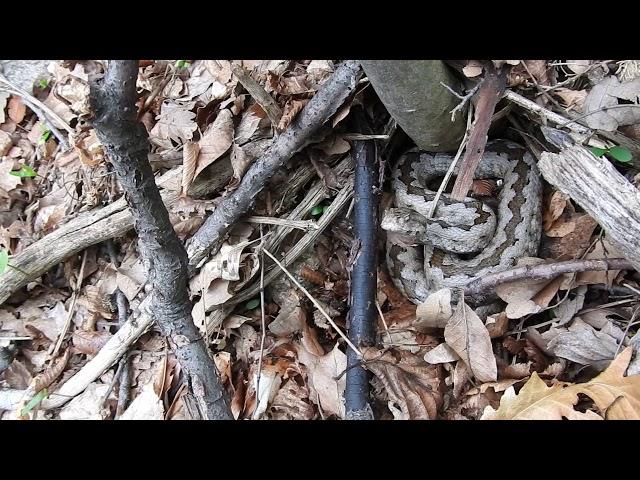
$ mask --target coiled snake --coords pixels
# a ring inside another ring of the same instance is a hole
[[[434,218],[427,220],[426,216],[435,194],[428,186],[445,174],[453,159],[452,155],[409,151],[398,160],[392,176],[392,187],[395,192],[395,207],[383,213],[382,228],[387,230],[387,264],[395,286],[414,303],[422,303],[430,293],[445,287],[456,288],[463,287],[474,278],[511,268],[518,257],[536,255],[541,235],[541,202],[542,190],[539,172],[531,155],[521,146],[509,140],[497,140],[489,143],[475,173],[475,178],[499,178],[503,183],[495,213],[487,204],[471,198],[456,202],[443,195],[440,200]]]

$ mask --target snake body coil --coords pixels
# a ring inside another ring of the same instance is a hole
[[[435,194],[428,187],[436,178],[444,175],[454,158],[450,155],[410,151],[400,158],[393,172],[392,185],[395,192],[395,208],[387,210],[383,215],[382,228],[387,230],[387,263],[395,286],[415,303],[422,303],[430,293],[445,287],[454,288],[463,287],[474,278],[511,268],[518,257],[536,255],[541,235],[541,202],[542,190],[539,172],[531,155],[521,146],[508,140],[497,140],[487,144],[485,152],[475,173],[475,178],[500,178],[503,183],[496,211],[479,201],[469,198],[462,202],[454,202],[445,195],[439,201],[435,217],[429,220],[425,217]]]

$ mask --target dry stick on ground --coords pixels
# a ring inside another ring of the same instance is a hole
[[[254,80],[244,68],[236,64],[232,64],[232,72],[238,79],[238,80],[251,96],[260,106],[266,113],[274,128],[278,125],[283,113],[282,111],[273,98],[265,89]]]
[[[518,267],[505,271],[486,275],[467,284],[464,291],[466,295],[471,296],[486,293],[501,284],[523,279],[532,280],[542,280],[551,279],[561,274],[591,271],[614,270],[621,270],[634,268],[628,260],[621,258],[611,258],[613,259],[573,260],[538,265]]]
[[[200,397],[206,406],[206,411],[200,413],[207,419],[232,419],[229,404],[206,345],[192,319],[191,314],[192,305],[188,297],[188,258],[183,245],[173,229],[159,191],[155,183],[148,159],[149,147],[148,135],[143,124],[137,120],[137,110],[135,106],[138,69],[138,61],[110,61],[103,80],[92,86],[90,98],[95,115],[94,124],[97,135],[114,167],[134,215],[135,227],[139,237],[139,248],[144,261],[148,266],[148,279],[153,288],[153,315],[175,354],[192,386],[202,386],[202,391],[193,392]]]
[[[459,173],[453,186],[451,197],[456,200],[463,200],[471,187],[476,169],[484,152],[487,140],[487,135],[495,108],[503,94],[506,84],[505,74],[502,70],[498,70],[488,61],[486,67],[486,76],[477,94],[475,108],[475,119],[471,127],[467,143],[466,151],[460,166]]]
[[[331,105],[332,101],[341,103],[353,89],[360,69],[356,62],[349,61],[344,63],[321,88],[316,97],[322,95],[319,103],[310,102],[300,115],[307,111],[303,121],[294,121],[275,143],[266,154],[257,159],[245,176],[252,172],[260,172],[271,174],[297,151],[315,140],[312,136],[340,105]],[[138,315],[133,322],[131,318],[79,372],[68,380],[42,404],[42,408],[50,409],[59,407],[80,393],[125,353],[129,346],[151,326],[152,295],[148,295],[140,304]],[[220,204],[216,211],[229,208],[235,212],[228,225],[214,225],[214,236],[203,232],[200,239],[221,242],[228,228],[239,219],[252,202],[246,198],[246,187],[240,197],[235,197],[243,186],[242,182],[240,187]],[[190,249],[190,265],[198,265],[214,246],[207,243],[199,243]],[[333,202],[340,204],[350,198],[353,190],[351,184],[344,188]],[[326,212],[318,223],[320,229],[309,232],[302,238],[312,241],[322,232],[322,218],[329,215]],[[267,178],[254,178],[249,181],[250,188],[260,190]],[[287,254],[287,258],[295,258],[301,252],[292,250]],[[303,249],[309,247],[309,242],[302,248],[302,241],[295,246]],[[270,274],[266,274],[264,279],[267,284]],[[263,162],[268,165],[261,166]]]
[[[223,200],[213,213],[188,242],[187,249],[190,259],[190,267],[195,268],[211,253],[217,253],[229,230],[242,214],[251,207],[256,197],[266,184],[266,180],[288,159],[314,140],[312,136],[337,110],[355,89],[360,71],[358,62],[349,60],[342,63],[323,85],[285,132],[280,135],[265,154],[256,160],[246,173],[237,189],[228,197]]]

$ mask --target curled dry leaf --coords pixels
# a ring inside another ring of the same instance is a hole
[[[495,290],[497,295],[508,304],[505,311],[508,318],[513,319],[520,318],[526,315],[539,312],[542,307],[533,301],[534,296],[544,288],[549,282],[549,280],[529,280],[523,279],[498,285]],[[531,257],[522,257],[516,262],[516,266],[537,265],[545,263],[542,259]]]
[[[4,157],[0,163],[0,191],[5,197],[8,192],[13,190],[22,183],[22,179],[20,177],[9,174],[13,170],[14,160]],[[7,133],[0,131],[0,151],[1,149],[4,136],[8,139],[8,148],[11,148],[11,139]]]
[[[488,331],[480,319],[472,309],[461,300],[454,313],[445,327],[444,333],[445,341],[460,357],[464,361],[478,381],[487,382],[497,380],[497,365]]]
[[[220,111],[215,120],[206,131],[198,143],[200,148],[194,175],[194,179],[208,166],[221,156],[231,147],[233,140],[233,115],[227,108]]]
[[[442,373],[439,366],[426,363],[422,358],[409,352],[393,349],[385,351],[370,347],[363,350],[363,357],[366,362],[365,367],[375,375],[383,385],[389,397],[390,406],[401,419],[435,419],[443,401],[443,390]]]
[[[574,110],[581,113],[583,110],[584,103],[587,96],[587,90],[574,90],[566,88],[557,88],[554,92],[561,100],[565,107],[569,110]]]
[[[184,145],[183,154],[183,165],[182,176],[181,195],[185,196],[195,176],[197,162],[200,150],[200,144],[191,141],[187,141]]]
[[[271,419],[280,420],[280,419],[293,420],[309,420],[315,418],[315,410],[309,399],[309,391],[308,386],[300,385],[293,379],[289,379],[277,392],[274,398],[268,413]]]

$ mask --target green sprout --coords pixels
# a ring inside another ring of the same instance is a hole
[[[4,273],[7,267],[11,268],[19,272],[28,278],[30,276],[21,269],[15,266],[9,264],[9,254],[7,250],[3,249],[0,252],[0,274]]]
[[[38,86],[42,89],[43,89],[47,88],[49,84],[49,80],[47,79],[40,79],[38,83]]]
[[[615,146],[610,148],[605,149],[596,147],[590,147],[591,152],[597,157],[601,157],[605,155],[610,158],[622,163],[626,163],[630,162],[632,158],[632,154],[629,150],[624,147],[619,146]]]
[[[51,130],[47,129],[45,129],[42,133],[38,141],[39,144],[42,144],[46,142],[50,137],[52,133]]]
[[[11,175],[23,178],[32,178],[37,176],[37,174],[33,168],[28,165],[21,165],[21,166],[20,170],[14,171],[9,172],[10,174]]]
[[[184,69],[189,67],[190,63],[186,60],[178,60],[175,65],[178,69]]]
[[[21,409],[20,416],[24,417],[40,403],[43,399],[47,397],[48,393],[46,387],[37,393],[27,404],[26,406]]]

